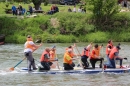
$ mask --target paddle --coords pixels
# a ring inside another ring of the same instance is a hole
[[[20,63],[26,59],[26,57],[25,57],[13,67],[8,70],[13,71],[15,67],[17,67]]]
[[[82,64],[81,59],[79,59],[79,63],[82,68],[84,69],[83,65]],[[75,47],[79,54],[81,57],[81,55],[76,45]]]
[[[57,61],[57,66],[59,70],[60,70],[60,69],[59,65],[58,60]],[[58,59],[57,55],[56,53],[56,58]]]
[[[102,71],[103,73],[105,69],[104,68],[104,63],[103,52],[103,44],[101,45],[102,51],[102,55],[101,55],[103,59],[102,60]]]

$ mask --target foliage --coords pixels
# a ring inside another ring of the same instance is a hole
[[[93,7],[92,11],[93,13],[93,17],[95,21],[94,24],[95,22],[96,27],[98,27],[98,28],[102,25],[108,24],[107,23],[113,15],[117,14],[119,12],[119,8],[117,2],[117,0],[88,0],[90,5],[94,6]]]

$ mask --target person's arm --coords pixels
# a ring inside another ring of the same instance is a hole
[[[37,45],[32,42],[31,43],[34,48],[33,52],[34,51],[37,50],[41,45],[42,47],[42,43],[38,45]]]

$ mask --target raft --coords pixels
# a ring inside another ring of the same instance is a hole
[[[41,71],[35,70],[30,72],[30,73],[37,74],[90,74],[103,73],[129,73],[130,72],[130,68],[126,68],[120,69],[122,68],[116,69],[108,69],[110,68],[103,70],[102,68],[92,69],[88,69],[76,68],[73,70],[67,70],[59,69],[61,70],[57,69],[52,69],[48,71],[43,70],[45,71]],[[28,72],[28,69],[26,68],[21,68],[20,72]]]

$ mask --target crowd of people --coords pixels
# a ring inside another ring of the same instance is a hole
[[[25,11],[26,11],[25,8],[24,9],[20,3],[18,7],[17,8],[14,4],[11,9],[12,9],[13,16],[14,15],[24,15]]]
[[[127,60],[127,58],[123,58],[119,56],[120,44],[119,44],[116,46],[114,46],[112,40],[109,40],[107,45],[106,46],[106,55],[107,63],[104,63],[103,65],[104,58],[101,56],[100,51],[103,47],[103,45],[101,45],[95,44],[93,47],[93,43],[91,43],[83,49],[82,54],[80,54],[80,51],[77,55],[75,52],[75,48],[78,52],[78,49],[76,45],[75,44],[70,46],[65,49],[65,52],[63,58],[63,66],[64,70],[73,70],[76,65],[75,64],[73,61],[73,60],[77,60],[79,59],[82,61],[76,66],[80,66],[84,69],[95,69],[98,60],[100,62],[99,67],[100,68],[116,68],[116,65],[115,60],[119,60],[120,62],[120,68],[125,68],[122,65],[122,63],[123,59]],[[52,47],[54,48],[45,48],[45,49],[42,54],[40,58],[41,67],[40,65],[38,68],[40,71],[49,70],[52,68],[56,68],[60,69],[59,64],[58,66],[58,61],[56,53],[56,46]],[[30,36],[31,35],[27,36],[27,42],[26,40],[25,45],[24,54],[26,58],[27,56],[28,64],[28,71],[32,71],[32,67],[31,69],[32,66],[34,71],[35,70],[37,69],[35,65],[35,61],[32,55],[33,52],[39,48],[43,44],[36,45],[33,41],[32,37]],[[89,62],[88,60],[89,58]],[[91,67],[90,65],[91,63]]]
[[[75,4],[72,10],[69,6],[68,11],[69,12],[75,12],[76,13],[77,12],[82,13],[86,13],[86,7],[80,6],[79,7],[77,10],[76,6]]]
[[[34,13],[40,11],[38,12],[43,13],[51,15],[55,13],[59,12],[59,10],[58,6],[54,5],[52,5],[49,11],[45,12],[44,13],[41,7],[40,6],[38,10],[35,9],[35,7],[33,7],[30,5],[28,6],[28,10],[25,10],[25,7],[24,9],[20,3],[18,7],[17,8],[14,4],[11,9],[12,9],[12,14],[15,15],[24,15],[26,12],[26,15],[32,15]]]

